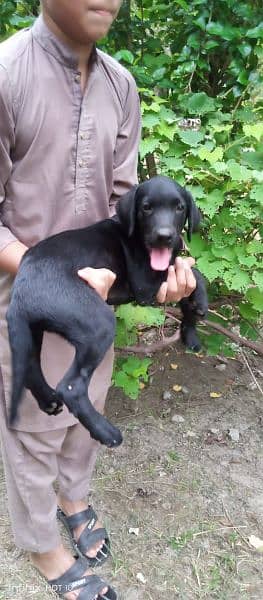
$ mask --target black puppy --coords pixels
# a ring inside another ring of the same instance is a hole
[[[13,381],[10,421],[14,422],[24,386],[31,391],[43,411],[52,414],[60,413],[63,402],[88,430],[93,438],[110,447],[119,445],[122,440],[120,431],[94,409],[86,393],[92,374],[113,342],[115,331],[115,319],[113,311],[100,297],[97,292],[80,279],[77,273],[79,269],[90,266],[96,268],[105,267],[111,269],[117,276],[108,298],[108,303],[117,305],[135,300],[138,304],[153,304],[161,284],[167,277],[167,269],[182,249],[181,233],[186,223],[188,239],[199,224],[200,216],[191,196],[185,189],[168,178],[157,176],[131,189],[118,203],[116,217],[102,221],[90,227],[63,232],[46,239],[27,251],[24,256],[14,283],[7,316],[12,357]],[[56,332],[73,344],[76,352],[72,365],[54,391],[45,381],[40,364],[40,353],[44,331]],[[197,288],[190,297],[181,302],[183,315],[182,328],[182,338],[187,346],[196,349],[200,347],[195,328],[197,316],[205,316],[207,309],[207,299],[204,281],[200,273],[196,269]]]

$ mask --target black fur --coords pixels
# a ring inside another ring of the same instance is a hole
[[[46,239],[27,251],[24,256],[14,283],[7,316],[13,368],[13,383],[10,422],[15,420],[24,387],[30,389],[42,410],[50,414],[57,414],[64,403],[88,430],[93,438],[110,447],[119,445],[122,440],[121,432],[93,407],[88,397],[87,390],[92,374],[113,342],[115,331],[115,316],[108,304],[116,305],[133,301],[142,304],[153,304],[161,284],[167,277],[167,270],[156,270],[151,267],[150,254],[152,248],[171,248],[170,264],[182,249],[181,232],[186,224],[188,239],[199,226],[200,216],[191,196],[185,189],[166,177],[158,176],[131,189],[118,203],[116,217],[102,221],[87,228],[63,232]],[[44,331],[56,332],[73,344],[76,351],[73,363],[55,390],[48,385],[43,376],[40,363],[41,344]],[[207,309],[207,298],[203,277],[196,269],[197,288],[190,297],[180,301],[183,314],[182,337],[187,346],[197,350],[200,346],[195,327],[198,316],[205,316]],[[77,271],[88,266],[96,268],[105,267],[116,273],[117,277],[106,304],[95,291],[78,277]]]

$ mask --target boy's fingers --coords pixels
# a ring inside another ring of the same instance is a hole
[[[175,266],[169,266],[168,272],[167,281],[162,284],[157,295],[157,301],[161,303],[168,302],[176,302],[181,300],[182,298],[190,296],[196,287],[196,281],[191,268],[195,263],[195,261],[192,257],[186,258],[177,257],[175,261]]]
[[[162,304],[163,303],[165,303],[166,299],[168,285],[167,281],[165,282],[163,282],[158,292],[156,297],[157,301],[158,302]]]
[[[178,286],[178,294],[180,295],[180,299],[184,297],[188,297],[195,290],[196,286],[196,281],[193,273],[191,267],[195,264],[195,260],[191,257],[182,259],[178,256],[175,261],[176,274],[177,278]]]
[[[88,267],[78,271],[78,275],[97,291],[97,293],[101,296],[103,300],[107,300],[108,295],[109,291],[113,284],[117,276],[110,270],[105,268],[96,269]]]

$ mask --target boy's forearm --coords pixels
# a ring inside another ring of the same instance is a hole
[[[18,241],[14,241],[7,245],[0,253],[0,270],[4,271],[13,275],[16,275],[19,266],[22,258],[24,254],[28,248],[22,243]]]

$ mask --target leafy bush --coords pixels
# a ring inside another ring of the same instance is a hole
[[[39,0],[34,0],[28,1],[2,0],[0,6],[0,40],[5,38],[13,34],[16,30],[31,26],[33,22],[35,17],[38,13],[39,5]]]
[[[156,164],[161,172],[173,177],[191,191],[204,216],[202,232],[193,236],[189,251],[197,258],[197,265],[218,293],[225,295],[236,293],[243,296],[239,306],[241,313],[248,318],[254,318],[263,308],[263,270],[262,259],[263,247],[262,238],[263,228],[262,217],[263,195],[263,152],[262,148],[263,128],[259,109],[248,104],[231,112],[223,112],[220,99],[212,99],[204,93],[186,93],[181,97],[179,106],[184,115],[191,118],[199,116],[202,122],[199,130],[184,128],[184,122],[158,97],[142,103],[144,126],[144,138],[141,145],[141,160],[150,152],[154,152]]]
[[[204,216],[201,234],[194,235],[190,247],[191,254],[196,257],[198,266],[210,283],[210,296],[229,296],[239,311],[241,333],[256,337],[255,329],[247,325],[247,320],[257,321],[263,308],[263,248],[262,237],[263,173],[263,149],[262,100],[260,67],[263,55],[262,41],[263,37],[262,9],[261,2],[248,1],[237,4],[234,0],[222,0],[209,4],[201,0],[186,1],[180,0],[163,3],[147,0],[143,2],[124,2],[123,11],[106,47],[133,72],[140,89],[143,118],[143,137],[140,150],[140,178],[160,172],[174,178],[191,191]]]

